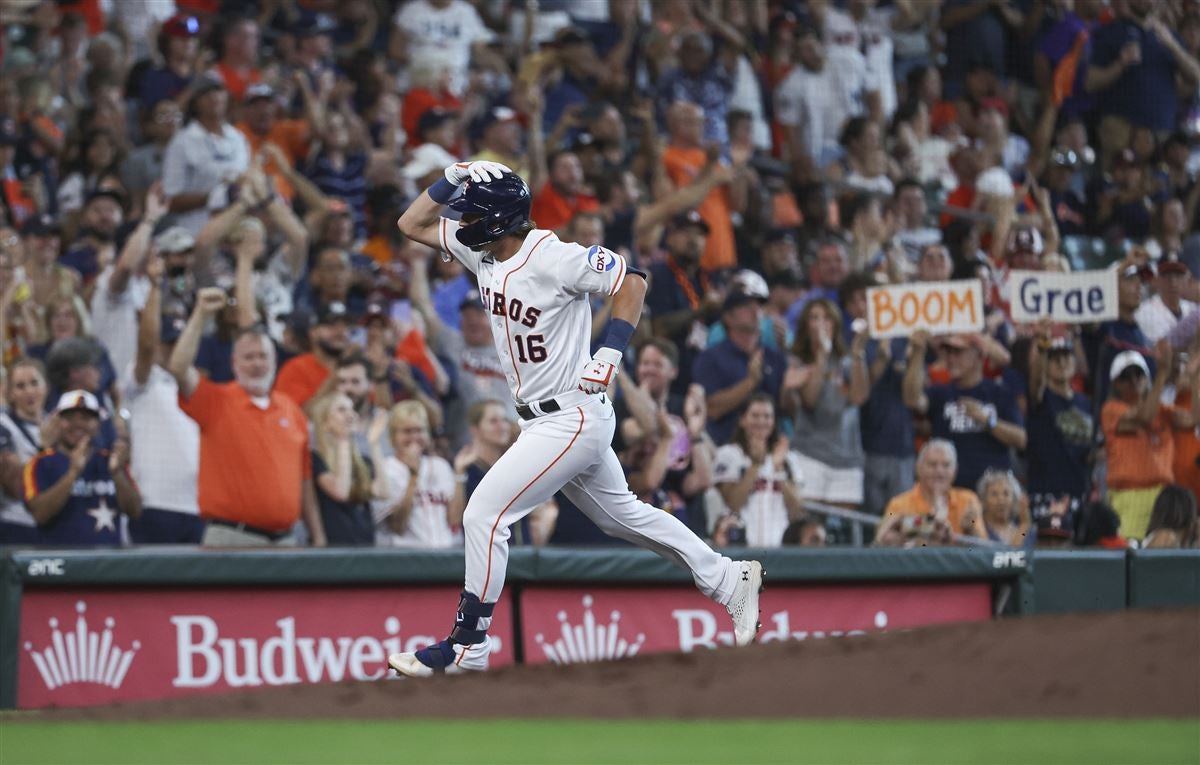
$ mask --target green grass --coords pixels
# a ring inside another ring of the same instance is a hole
[[[1075,763],[1085,765],[1149,763],[1164,765],[1200,763],[1200,721],[818,721],[560,721],[556,720],[448,721],[160,722],[49,722],[22,715],[0,717],[0,764],[71,763],[136,765],[311,763],[508,763],[527,765],[538,763],[659,763],[741,765],[756,763],[900,764],[905,765]]]

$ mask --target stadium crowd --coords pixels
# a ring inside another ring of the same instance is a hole
[[[881,516],[876,545],[1196,546],[1200,472],[1200,218],[1200,3],[1195,0],[222,0],[12,0],[3,5],[0,92],[0,316],[5,411],[0,416],[0,545],[113,545],[125,543],[286,544],[454,547],[467,497],[515,436],[517,415],[472,274],[400,234],[395,222],[411,200],[459,159],[502,161],[530,182],[535,224],[568,240],[618,251],[650,276],[645,315],[614,388],[618,451],[633,491],[720,545],[845,545],[853,536],[841,509]],[[986,298],[983,332],[876,340],[866,333],[867,291],[879,285],[979,278]],[[1117,269],[1119,317],[1096,325],[1013,322],[1009,271]],[[561,494],[519,523],[512,544],[609,543]],[[606,324],[610,303],[595,300],[594,335]]]

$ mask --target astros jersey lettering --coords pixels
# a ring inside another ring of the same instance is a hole
[[[119,514],[115,484],[108,465],[109,451],[101,449],[93,452],[84,469],[72,486],[70,495],[61,511],[52,519],[39,528],[41,543],[49,545],[120,545]],[[27,503],[52,487],[69,472],[71,458],[60,450],[44,450],[25,466],[23,481],[24,498]]]
[[[580,367],[591,358],[591,311],[588,294],[616,295],[629,270],[625,258],[599,245],[588,248],[561,240],[552,232],[538,229],[529,233],[517,254],[500,264],[489,255],[469,249],[455,238],[459,223],[443,218],[438,229],[442,248],[478,276],[481,300],[491,315],[493,340],[513,396],[518,403],[542,400],[577,389]]]

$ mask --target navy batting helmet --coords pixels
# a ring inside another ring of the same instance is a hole
[[[452,200],[447,206],[464,215],[482,215],[480,219],[461,226],[455,235],[464,246],[475,248],[492,243],[519,229],[530,220],[532,197],[529,187],[521,177],[506,171],[500,179],[481,182],[469,182],[460,196]]]

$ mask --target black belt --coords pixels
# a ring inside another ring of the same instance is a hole
[[[541,410],[541,414],[547,414],[560,411],[561,407],[554,398],[550,398],[537,403],[538,408]],[[541,415],[534,411],[530,405],[526,404],[516,405],[516,412],[522,419],[531,420]]]
[[[291,533],[290,530],[280,532],[267,530],[244,523],[227,521],[222,519],[211,518],[206,520],[208,524],[229,528],[248,533],[264,537],[272,541],[277,541],[286,537]]]

